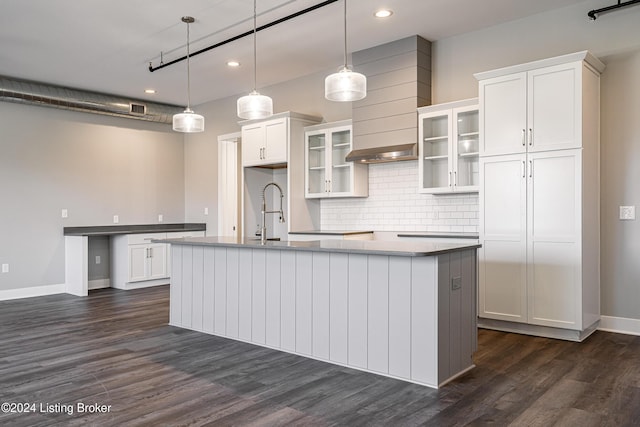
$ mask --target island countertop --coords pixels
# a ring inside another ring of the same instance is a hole
[[[324,240],[302,241],[268,241],[262,244],[259,239],[247,239],[228,237],[210,236],[212,237],[190,237],[171,239],[163,239],[153,240],[153,242],[166,243],[177,245],[206,246],[257,248],[280,250],[286,250],[320,252],[349,253],[371,255],[419,257],[437,255],[461,250],[481,248],[481,244],[471,243],[410,242],[402,241],[370,240]]]

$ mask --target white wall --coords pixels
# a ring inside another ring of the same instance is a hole
[[[184,168],[182,135],[173,134],[170,126],[42,107],[0,102],[0,250],[0,264],[9,263],[10,273],[0,274],[0,290],[64,284],[64,249],[63,226],[110,225],[114,214],[119,215],[121,224],[157,223],[157,214],[163,214],[165,223],[184,221]],[[69,218],[61,219],[61,209],[68,209]]]

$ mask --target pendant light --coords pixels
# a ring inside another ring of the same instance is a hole
[[[254,50],[254,89],[250,94],[242,97],[237,100],[237,116],[243,119],[261,119],[269,117],[273,114],[273,106],[272,99],[267,96],[259,94],[256,89],[257,76],[256,45],[256,21],[257,17],[256,10],[256,0],[254,0],[254,7],[253,24],[254,28],[253,32]]]
[[[344,65],[339,71],[326,77],[325,82],[325,96],[326,100],[343,102],[356,101],[366,97],[366,77],[362,74],[353,71],[347,64],[347,0],[344,0]]]
[[[183,113],[175,114],[173,117],[173,130],[178,132],[191,133],[201,132],[204,131],[204,117],[195,113],[190,107],[190,72],[189,31],[189,24],[194,23],[194,18],[189,16],[185,16],[180,19],[187,24],[187,106]]]

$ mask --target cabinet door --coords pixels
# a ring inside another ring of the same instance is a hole
[[[528,247],[527,251],[528,263],[528,291],[529,323],[546,326],[552,326],[570,329],[580,329],[581,285],[580,251],[581,221],[581,150],[565,150],[530,154],[528,164]]]
[[[420,142],[419,155],[420,192],[428,193],[449,192],[452,188],[451,138],[452,130],[451,120],[452,114],[451,109],[443,112],[429,113],[420,116],[419,123],[420,128],[419,133]]]
[[[581,77],[582,63],[572,63],[544,68],[528,72],[528,120],[527,137],[528,151],[536,152],[563,149],[581,148]]]
[[[480,242],[483,246],[479,251],[480,266],[479,283],[479,317],[518,322],[527,322],[526,261],[526,181],[525,154],[487,157],[480,159],[480,178],[482,185],[480,201]]]
[[[287,136],[288,132],[287,125],[287,118],[267,122],[264,124],[265,128],[265,147],[266,147],[264,155],[265,163],[287,163]]]
[[[255,124],[257,125],[243,126],[242,131],[242,162],[243,166],[250,166],[260,164],[262,161],[265,135],[264,134],[264,126],[261,124]]]
[[[148,246],[145,244],[128,245],[129,265],[129,274],[128,281],[131,282],[147,280],[147,268]]]
[[[305,179],[306,197],[310,198],[319,197],[325,197],[328,189],[327,164],[326,144],[327,132],[323,131],[306,132],[306,170]]]
[[[168,277],[167,260],[167,252],[168,244],[152,244],[148,245],[148,250],[147,267],[148,279],[156,279]]]
[[[452,158],[453,168],[453,190],[464,192],[479,191],[479,113],[477,105],[468,107],[454,109],[452,118],[454,142],[452,142],[453,146],[453,154]]]
[[[527,75],[523,72],[479,81],[480,123],[480,154],[484,156],[526,152],[527,104],[526,92],[527,88]]]
[[[334,128],[329,131],[328,149],[329,163],[331,166],[329,177],[329,187],[330,195],[335,196],[349,195],[353,193],[353,173],[354,163],[345,161],[346,156],[351,150],[352,142],[351,131],[351,127]]]

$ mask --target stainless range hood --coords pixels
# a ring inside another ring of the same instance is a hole
[[[413,160],[418,159],[417,152],[417,144],[412,142],[411,144],[407,144],[369,148],[351,151],[344,160],[348,161],[362,163],[381,163],[394,161]]]
[[[417,160],[417,145],[418,137],[417,108],[431,104],[431,43],[417,35],[353,53],[352,60],[355,69],[367,76],[368,97],[352,103],[353,143],[353,151],[346,156],[347,161],[366,163],[377,163],[407,160]]]

